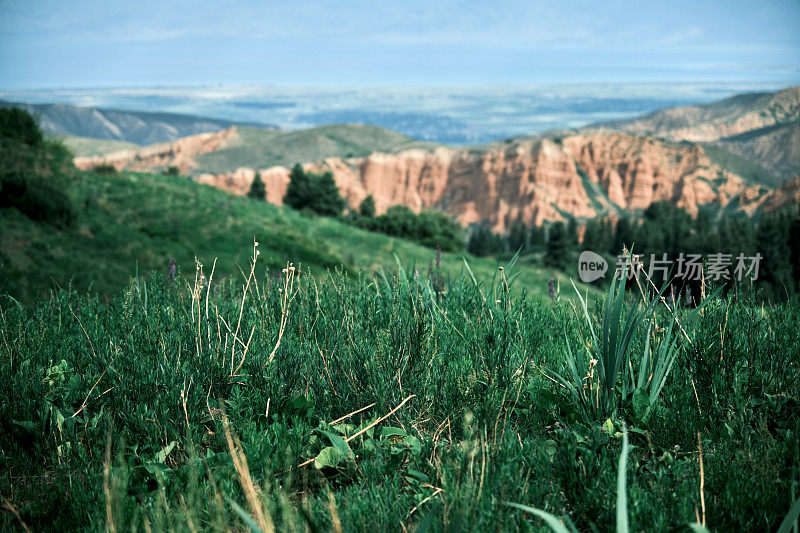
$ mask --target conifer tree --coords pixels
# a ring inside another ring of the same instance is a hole
[[[519,249],[527,253],[528,241],[528,229],[524,222],[519,221],[515,221],[511,226],[507,239],[509,252],[516,253]]]
[[[372,195],[368,195],[359,205],[359,213],[362,217],[373,218],[375,217],[376,211],[374,199]]]
[[[567,265],[568,253],[571,246],[571,240],[567,232],[566,227],[563,222],[556,222],[550,228],[544,259],[544,265],[551,268],[564,269]]]
[[[251,185],[247,195],[250,198],[263,201],[266,201],[266,187],[258,172],[256,172],[254,179]]]

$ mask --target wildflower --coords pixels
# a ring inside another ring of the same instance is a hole
[[[171,258],[169,264],[168,268],[167,277],[170,280],[175,278],[177,274],[177,270],[176,265],[174,258]]]

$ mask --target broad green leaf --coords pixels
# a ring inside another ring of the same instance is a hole
[[[405,437],[409,436],[407,432],[400,428],[392,427],[385,427],[381,429],[381,437],[400,436]]]
[[[154,461],[157,463],[164,463],[167,457],[175,447],[178,444],[177,441],[172,441],[165,447],[158,452],[155,456]]]
[[[336,448],[330,445],[319,452],[314,461],[314,464],[317,469],[330,468],[336,468],[347,456]]]
[[[37,429],[37,424],[34,424],[36,423],[30,421],[26,421],[12,420],[13,424],[23,428],[31,432],[35,432]]]
[[[352,457],[353,453],[348,443],[340,436],[330,432],[326,431],[320,431],[329,439],[331,444],[335,449],[341,453],[343,457]]]

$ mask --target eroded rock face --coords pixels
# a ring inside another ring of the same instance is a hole
[[[794,178],[786,182],[777,189],[767,195],[762,204],[764,211],[770,212],[775,211],[779,211],[787,207],[800,205],[800,174]]]
[[[723,206],[736,197],[737,207],[750,213],[756,209],[768,191],[747,185],[740,177],[720,168],[709,159],[701,146],[688,143],[674,143],[616,132],[574,134],[557,140],[545,138],[524,139],[477,149],[439,147],[433,150],[411,149],[396,153],[374,153],[366,157],[345,159],[335,158],[304,164],[306,170],[318,172],[330,170],[349,206],[355,209],[368,194],[373,196],[379,215],[392,205],[403,204],[416,211],[428,208],[440,209],[457,217],[462,224],[487,223],[496,231],[504,233],[515,220],[537,225],[547,221],[563,220],[567,214],[578,217],[614,216],[624,210],[644,209],[655,201],[668,201],[694,214],[700,205],[714,203]],[[187,137],[175,142],[136,150],[126,150],[99,157],[75,159],[79,168],[87,169],[102,163],[129,170],[157,170],[174,164],[184,173],[191,173],[196,156],[218,149],[238,134],[232,129]],[[289,169],[281,166],[258,170],[241,168],[229,173],[196,175],[195,180],[242,196],[247,193],[257,171],[265,183],[269,202],[281,205],[289,180]]]
[[[668,143],[621,133],[574,134],[558,142],[548,139],[524,140],[480,150],[441,148],[433,150],[414,149],[393,154],[375,153],[363,158],[334,159],[303,165],[309,171],[332,171],[340,191],[351,207],[355,208],[370,193],[374,198],[378,214],[393,205],[403,204],[416,211],[427,208],[441,209],[457,217],[462,224],[488,222],[495,231],[506,231],[515,220],[537,225],[546,220],[563,220],[565,213],[582,218],[605,214],[613,216],[621,210],[642,209],[657,201],[668,201],[694,214],[700,205],[711,203],[725,205],[735,197],[741,209],[751,212],[758,206],[766,191],[746,185],[741,178],[713,164],[699,145]],[[239,169],[231,174],[201,175],[196,180],[239,194],[246,194],[256,172],[251,169]],[[258,171],[266,185],[268,202],[280,204],[288,183],[289,170],[281,166]]]
[[[143,171],[151,171],[172,166],[177,167],[182,174],[190,173],[195,167],[194,159],[200,155],[214,151],[223,146],[225,142],[235,139],[238,135],[236,128],[232,127],[221,131],[206,133],[184,137],[172,142],[154,145],[132,150],[125,150],[114,152],[100,156],[88,157],[78,157],[74,159],[75,166],[82,170],[88,170],[102,164],[109,164],[120,170]]]

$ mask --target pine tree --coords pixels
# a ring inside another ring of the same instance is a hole
[[[304,172],[300,164],[295,164],[289,176],[290,181],[283,200],[284,204],[292,208],[299,210],[309,206],[313,194],[310,176]]]
[[[602,245],[601,224],[597,219],[592,219],[586,222],[583,241],[580,249],[599,252],[605,250],[605,246]]]
[[[324,216],[340,216],[346,205],[344,200],[339,193],[338,187],[335,182],[332,172],[327,171],[321,175],[312,175],[312,185],[314,190],[314,194],[310,203],[310,207],[316,212]]]
[[[375,218],[376,211],[374,199],[372,195],[368,195],[359,205],[359,213],[362,217],[371,218]]]
[[[545,266],[552,268],[565,269],[567,265],[568,253],[571,246],[571,241],[563,222],[556,222],[550,228],[544,259]]]
[[[519,249],[527,253],[528,237],[528,229],[524,222],[516,221],[511,226],[507,240],[509,251],[516,253]]]
[[[800,291],[800,210],[795,216],[788,233],[789,237],[790,257],[791,263],[793,266],[793,276],[797,287]]]
[[[266,187],[260,176],[256,171],[254,179],[247,194],[248,197],[257,200],[266,201]]]
[[[345,201],[340,195],[332,173],[328,171],[323,174],[306,173],[300,165],[296,163],[290,174],[290,181],[284,199],[284,204],[298,210],[307,208],[323,216],[339,216],[345,208]]]
[[[540,249],[545,243],[545,230],[544,226],[535,226],[531,228],[528,239],[529,244],[532,249]]]
[[[495,238],[490,229],[482,225],[475,228],[471,234],[467,246],[467,251],[471,254],[480,257],[489,255],[495,251]]]
[[[613,241],[612,253],[617,254],[622,254],[623,246],[627,246],[629,250],[634,240],[634,230],[633,226],[628,218],[622,217],[617,222],[615,230],[614,243]]]
[[[790,243],[790,221],[787,215],[774,215],[762,218],[757,231],[757,251],[762,255],[759,278],[762,284],[767,286],[771,293],[772,297],[781,299],[794,294],[793,266],[791,262],[792,249]]]
[[[578,240],[577,221],[575,217],[570,217],[567,224],[566,229],[567,238],[569,244],[574,245],[578,245]]]

